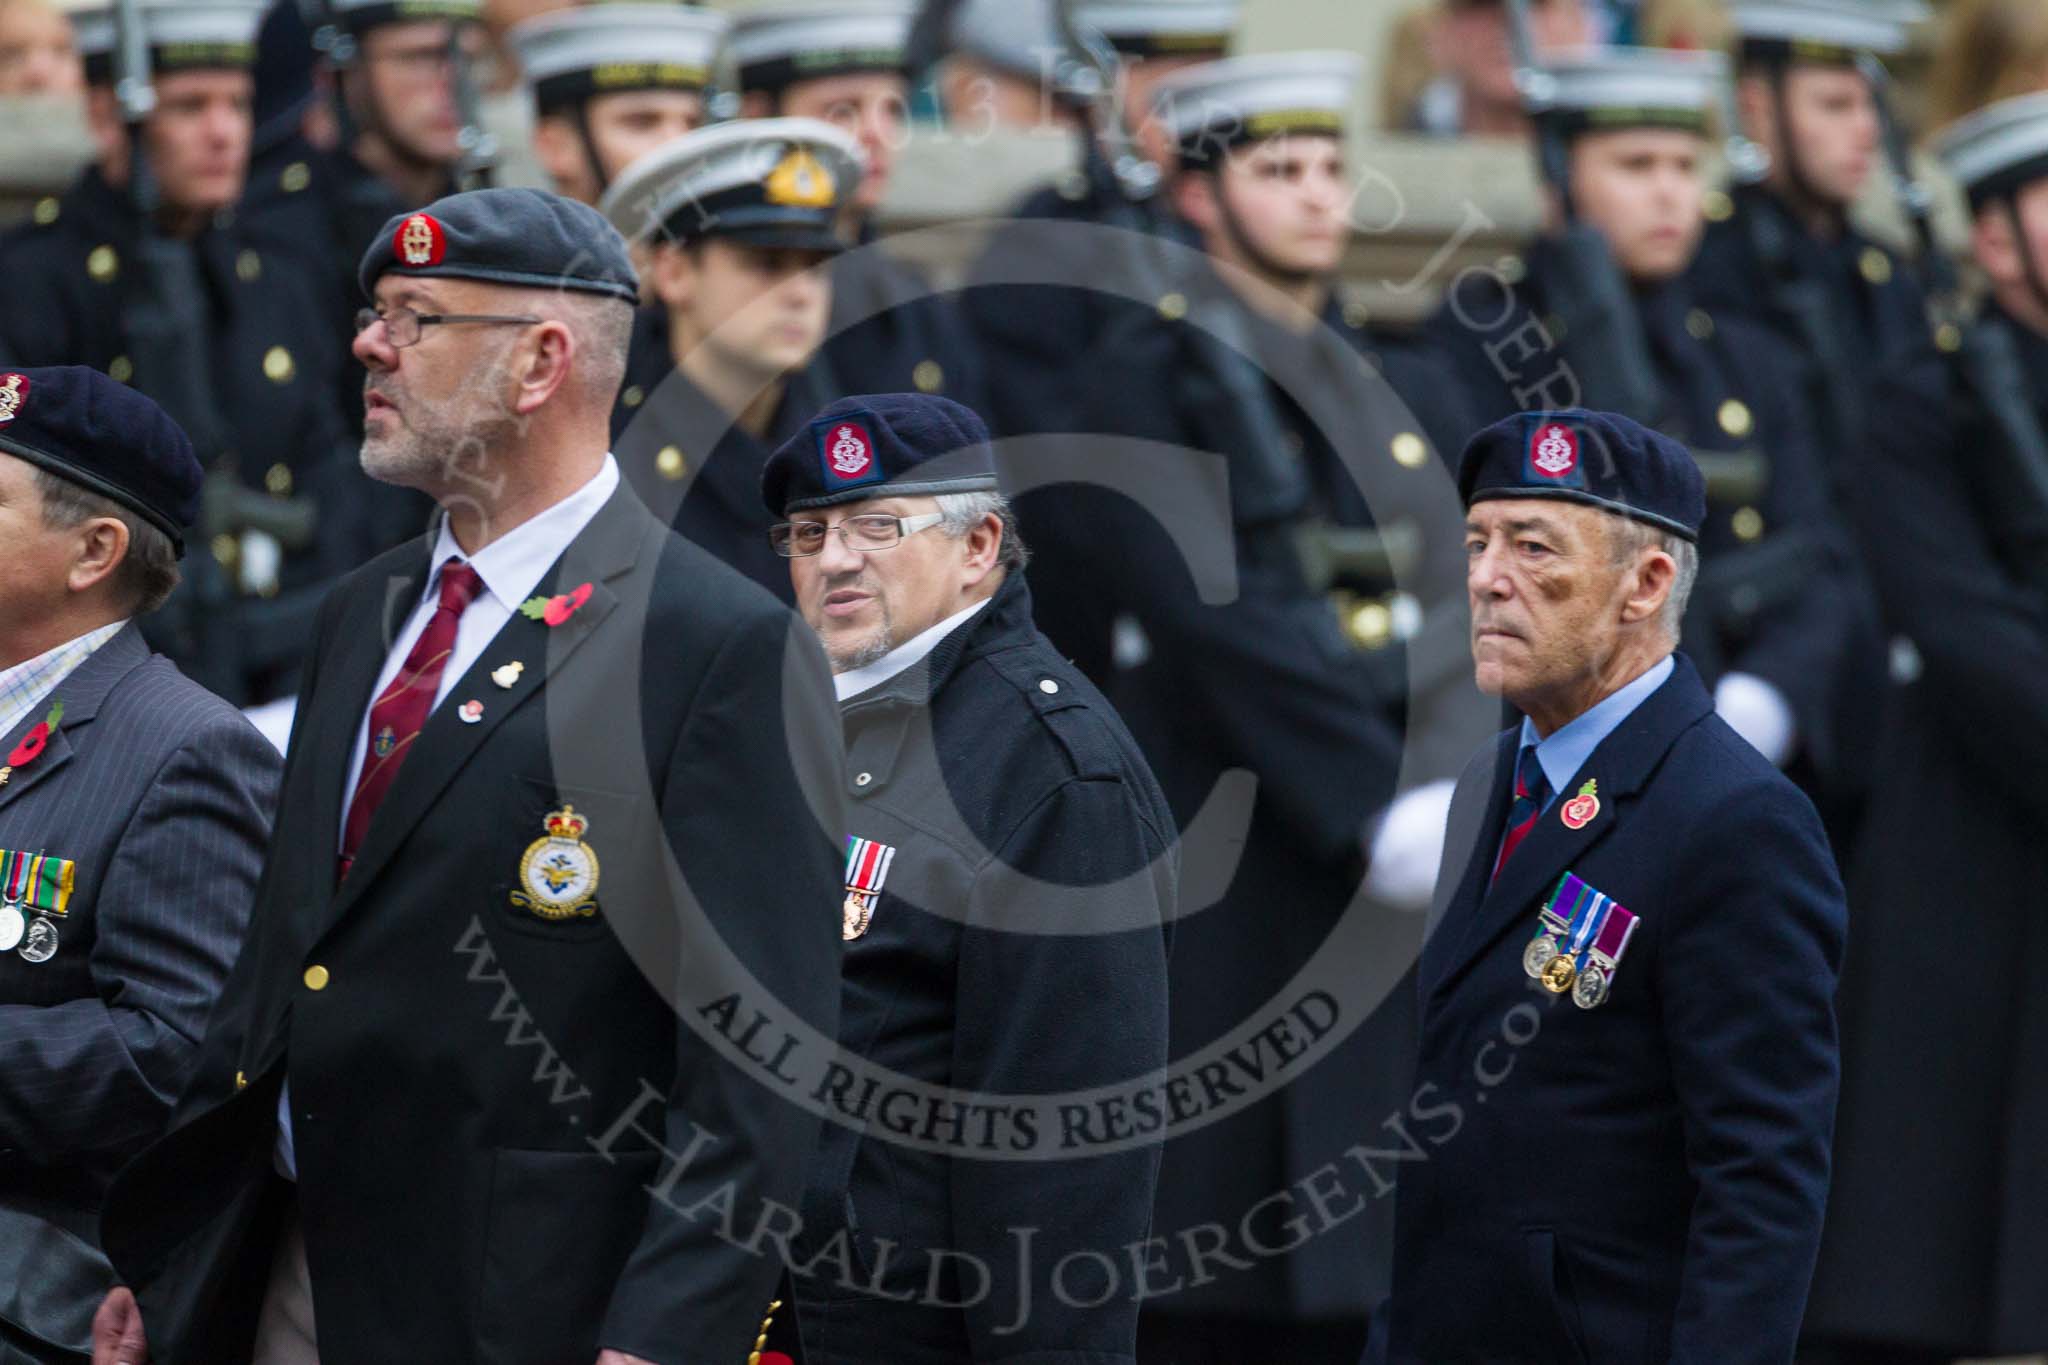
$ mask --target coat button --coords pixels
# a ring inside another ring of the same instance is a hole
[[[274,345],[266,351],[262,361],[262,370],[266,378],[276,384],[282,385],[291,382],[296,373],[295,361],[289,350],[281,345]]]
[[[1161,318],[1170,321],[1177,321],[1185,317],[1188,311],[1188,300],[1182,293],[1170,292],[1159,299],[1156,307]]]
[[[1040,691],[1048,695],[1058,694],[1061,685],[1054,679],[1046,678],[1041,680],[1038,685]]]
[[[103,284],[112,281],[119,272],[119,258],[112,245],[102,244],[92,249],[87,258],[87,271],[92,281]]]
[[[1413,469],[1421,467],[1428,459],[1428,448],[1424,440],[1417,433],[1404,431],[1393,437],[1390,443],[1390,452],[1395,462],[1406,468]]]
[[[325,989],[331,978],[329,970],[322,965],[317,964],[307,968],[303,976],[304,985],[310,990],[317,992]]]
[[[234,1084],[237,1091],[247,1088],[248,1083],[246,1075],[243,1071],[239,1070],[235,1073]]]
[[[679,447],[674,445],[667,445],[659,451],[656,458],[656,467],[661,476],[672,481],[681,479],[687,471],[687,461]]]
[[[310,169],[307,163],[302,161],[295,161],[285,167],[279,178],[280,187],[287,193],[299,193],[308,187],[311,178]]]
[[[641,386],[635,385],[628,385],[621,394],[621,401],[626,408],[637,408],[645,400],[645,393]]]
[[[913,384],[920,393],[935,394],[944,388],[944,370],[935,360],[927,359],[918,363],[914,368],[912,374]]]
[[[872,781],[872,774],[864,771],[858,774],[855,778],[855,785],[859,787],[867,787]]]
[[[1740,439],[1749,435],[1753,427],[1753,419],[1750,409],[1739,399],[1730,398],[1722,403],[1717,412],[1717,422],[1727,435]]]

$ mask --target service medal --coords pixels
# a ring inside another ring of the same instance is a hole
[[[1528,943],[1522,959],[1524,971],[1531,979],[1541,979],[1547,964],[1558,952],[1558,940],[1548,934],[1540,934]]]
[[[39,915],[29,924],[25,939],[19,947],[20,956],[29,962],[38,964],[48,961],[56,952],[59,945],[58,931],[52,921]]]
[[[1573,993],[1574,1003],[1582,1009],[1593,1009],[1604,1003],[1610,992],[1614,975],[1640,921],[1631,911],[1609,901],[1610,909],[1587,951],[1588,960]]]
[[[588,820],[567,804],[545,817],[546,835],[530,844],[521,858],[518,886],[509,893],[510,904],[546,920],[560,920],[595,915],[595,897],[600,877],[599,859],[583,837],[588,828]]]
[[[28,956],[30,961],[44,961],[55,949],[55,926],[48,921],[66,917],[76,869],[70,860],[22,851],[0,851],[0,952],[14,950],[27,937],[42,957]],[[37,926],[48,926],[37,932],[29,923],[28,912],[35,912]],[[41,947],[47,938],[47,951]]]
[[[893,847],[849,834],[846,839],[845,886],[846,895],[842,908],[842,938],[851,941],[865,935],[871,922],[875,906],[896,852]]]
[[[1574,1004],[1583,1009],[1594,1009],[1608,997],[1610,980],[1606,972],[1595,962],[1589,962],[1574,983],[1571,993]]]
[[[1551,958],[1543,969],[1540,979],[1544,987],[1554,994],[1562,995],[1572,990],[1577,976],[1577,969],[1571,957],[1560,954]]]
[[[1539,909],[1540,931],[1526,946],[1522,959],[1525,973],[1533,980],[1543,981],[1548,963],[1562,951],[1562,942],[1572,936],[1580,916],[1584,914],[1592,898],[1591,889],[1568,872],[1562,876],[1550,896]]]
[[[0,953],[11,950],[21,943],[27,928],[27,920],[18,904],[10,901],[0,905]]]

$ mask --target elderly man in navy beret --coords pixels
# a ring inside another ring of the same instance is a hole
[[[360,280],[372,300],[354,344],[369,372],[363,465],[373,476],[428,493],[444,511],[425,537],[375,560],[339,585],[317,623],[254,935],[221,999],[171,1133],[123,1170],[102,1221],[109,1256],[131,1284],[101,1309],[96,1360],[350,1365],[489,1360],[507,1365],[727,1365],[745,1358],[780,1267],[729,1236],[705,1210],[721,1200],[742,1228],[768,1207],[794,1207],[818,1120],[700,1027],[702,1006],[744,986],[783,1022],[831,1038],[836,1021],[839,755],[822,657],[808,631],[770,597],[671,533],[623,486],[606,441],[637,290],[623,240],[589,207],[540,191],[500,189],[455,195],[387,223],[365,253]]]
[[[821,638],[834,670],[851,772],[842,930],[846,943],[841,1039],[857,1062],[828,1093],[834,1120],[808,1169],[794,1284],[806,1365],[946,1365],[1003,1359],[1095,1365],[1134,1361],[1138,1299],[1126,1269],[1148,1235],[1160,1135],[1123,1107],[1126,1094],[1151,1092],[1167,1059],[1165,961],[1178,878],[1173,818],[1142,756],[1109,703],[1035,630],[1015,520],[997,487],[986,427],[973,412],[946,398],[909,393],[835,402],[772,456],[763,480],[774,548],[788,559],[799,610]]]
[[[1400,1362],[1662,1362],[1764,1365],[1791,1361],[1814,1264],[1827,1190],[1839,1058],[1833,1000],[1847,917],[1835,865],[1811,803],[1719,717],[1693,665],[1674,651],[1705,509],[1702,478],[1685,448],[1622,417],[1572,410],[1512,415],[1477,434],[1462,457],[1473,646],[1478,682],[1527,717],[1472,760],[1456,786],[1429,934],[1419,966],[1420,1048],[1415,1135],[1423,1155],[1400,1173],[1391,1332],[1375,1345]]]
[[[97,1214],[115,1169],[161,1131],[196,1060],[201,1027],[244,938],[280,770],[276,753],[237,712],[149,651],[138,625],[176,586],[183,531],[197,514],[203,472],[186,436],[153,401],[86,367],[0,372],[0,591],[8,605],[0,620],[0,1040],[0,1249],[0,1362],[81,1362],[94,1310],[114,1279],[98,1249]]]

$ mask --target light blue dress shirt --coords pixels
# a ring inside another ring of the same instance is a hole
[[[1670,654],[1546,738],[1538,736],[1532,720],[1524,718],[1517,755],[1518,766],[1522,750],[1533,746],[1552,793],[1544,806],[1545,810],[1570,783],[1603,740],[1617,728],[1634,710],[1671,676],[1676,664]]]

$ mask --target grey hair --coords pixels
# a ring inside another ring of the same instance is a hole
[[[128,543],[124,558],[114,571],[116,585],[121,589],[131,614],[144,615],[159,608],[181,581],[177,551],[170,537],[138,514],[108,498],[39,467],[35,471],[35,483],[41,503],[42,524],[50,530],[68,530],[96,517],[118,520],[126,527]]]
[[[538,310],[560,322],[572,333],[578,359],[575,380],[585,394],[609,408],[616,399],[625,377],[635,311],[632,304],[623,299],[593,293],[562,290],[555,293],[550,308]]]
[[[992,514],[1000,519],[1002,535],[996,565],[1012,572],[1021,572],[1029,562],[1029,551],[1021,538],[1013,508],[1006,496],[993,490],[936,495],[936,508],[943,518],[939,528],[953,539],[962,539]]]
[[[1698,574],[1699,556],[1697,545],[1675,533],[1630,518],[1615,516],[1610,545],[1615,567],[1625,567],[1634,563],[1644,550],[1657,549],[1671,557],[1675,565],[1675,575],[1659,621],[1675,645],[1681,637],[1682,623]]]

